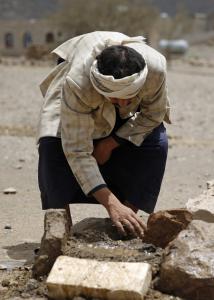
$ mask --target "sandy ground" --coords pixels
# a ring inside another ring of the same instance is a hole
[[[0,180],[0,262],[8,260],[31,260],[33,256],[33,249],[37,247],[43,232],[43,214],[41,210],[39,192],[37,186],[37,162],[38,158],[34,135],[42,99],[39,91],[38,84],[50,69],[49,67],[33,66],[10,66],[0,65],[0,105],[1,109],[0,128],[0,155],[1,159]],[[183,207],[188,199],[201,193],[205,187],[207,181],[214,178],[213,160],[214,156],[214,100],[213,80],[214,74],[214,68],[208,67],[199,68],[185,65],[181,63],[174,63],[168,73],[169,94],[171,99],[173,125],[167,126],[170,139],[169,157],[161,192],[156,210]],[[90,216],[98,217],[107,215],[103,207],[96,205],[71,205],[74,222]],[[4,195],[3,190],[9,187],[14,187],[17,193],[13,195]],[[7,224],[12,229],[4,229]]]

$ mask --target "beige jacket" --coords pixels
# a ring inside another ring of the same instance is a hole
[[[55,67],[45,80],[41,83],[41,90],[44,97],[44,103],[41,112],[37,139],[46,136],[52,136],[61,137],[63,149],[69,164],[77,180],[85,194],[87,194],[99,185],[105,184],[96,161],[92,155],[93,149],[93,139],[105,137],[109,135],[114,127],[116,118],[115,106],[107,99],[96,91],[93,87],[90,81],[89,74],[90,67],[96,56],[99,53],[106,47],[109,39],[119,42],[128,38],[124,34],[113,32],[94,32],[79,36],[74,38],[66,42],[53,51],[66,61]],[[115,133],[120,137],[125,139],[139,146],[147,135],[164,120],[170,124],[169,113],[169,103],[167,94],[166,79],[166,60],[162,55],[142,41],[128,43],[127,46],[131,47],[143,55],[148,67],[148,73],[146,81],[140,93],[134,98],[129,106],[120,109],[120,114],[121,118],[125,118],[133,116]],[[135,112],[140,104],[141,112]]]

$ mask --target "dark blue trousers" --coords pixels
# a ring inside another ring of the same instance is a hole
[[[166,130],[162,123],[145,139],[141,146],[137,147],[131,143],[124,144],[113,150],[111,157],[108,162],[101,166],[99,166],[101,173],[109,188],[118,198],[122,202],[126,200],[138,208],[150,214],[154,210],[159,193],[165,169],[168,148],[168,144]],[[63,152],[60,138],[52,137],[45,137],[40,139],[39,148],[39,167],[38,172],[39,186],[41,193],[42,209],[57,208],[63,208],[66,204],[73,203],[99,203],[92,197],[86,196],[82,191],[74,176]]]

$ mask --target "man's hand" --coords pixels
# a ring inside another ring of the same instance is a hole
[[[136,236],[143,238],[146,227],[141,218],[137,216],[137,215],[133,210],[122,204],[108,188],[104,188],[94,193],[94,197],[102,204],[104,205],[108,212],[110,217],[114,224],[117,228],[120,233],[126,236],[127,235],[127,231]]]
[[[94,145],[94,150],[92,154],[95,158],[98,163],[98,164],[102,165],[107,162],[110,158],[113,149],[114,149],[120,145],[111,137],[108,137],[96,143],[95,147]]]
[[[117,228],[120,233],[125,236],[126,236],[128,232],[137,237],[143,238],[146,227],[140,217],[138,217],[136,213],[131,209],[121,203],[116,202],[116,203],[110,205],[108,209],[108,212],[111,219]]]

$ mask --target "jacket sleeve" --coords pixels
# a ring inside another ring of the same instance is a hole
[[[166,76],[165,71],[161,77],[160,84],[153,89],[153,93],[149,94],[142,99],[140,103],[140,112],[136,112],[133,117],[128,120],[124,125],[117,130],[116,135],[131,142],[139,147],[148,134],[150,134],[155,127],[162,123],[166,114],[169,109],[168,104],[169,103],[167,89],[166,80]]]
[[[96,160],[92,155],[93,149],[93,141],[92,136],[94,129],[94,121],[91,114],[92,108],[88,107],[78,96],[78,94],[70,85],[70,79],[66,78],[62,91],[61,118],[61,132],[62,144],[65,155],[73,173],[83,191],[87,196],[92,190],[96,190],[100,186],[104,186],[106,185],[99,170]]]

